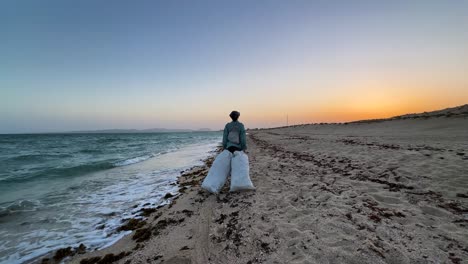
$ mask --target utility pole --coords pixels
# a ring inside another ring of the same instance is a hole
[[[286,120],[286,126],[289,126],[288,118],[288,114],[287,113]]]

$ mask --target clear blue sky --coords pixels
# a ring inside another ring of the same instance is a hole
[[[0,133],[63,131],[85,129],[165,127],[170,128],[222,128],[230,111],[236,108],[247,127],[266,127],[284,124],[285,113],[289,114],[291,123],[346,120],[380,117],[414,111],[423,111],[468,103],[468,1],[73,1],[69,0],[15,1],[0,2]]]

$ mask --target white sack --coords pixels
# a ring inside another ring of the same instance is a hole
[[[206,190],[212,193],[219,193],[219,192],[225,183],[230,172],[231,168],[231,163],[232,153],[227,150],[224,150],[216,157],[206,177],[203,182],[201,187]]]
[[[248,190],[255,190],[255,187],[253,185],[249,176],[249,165],[248,156],[242,151],[235,151],[232,158],[231,163],[231,183],[230,190],[231,192],[235,191]]]

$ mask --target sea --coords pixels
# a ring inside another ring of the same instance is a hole
[[[83,243],[89,250],[100,249],[111,245],[130,232],[117,230],[127,218],[136,217],[141,208],[157,206],[169,202],[163,198],[166,193],[177,194],[176,181],[181,172],[194,166],[203,164],[203,160],[210,155],[221,142],[222,136],[221,132],[189,132],[183,133],[64,134],[0,135],[0,263],[27,263],[55,250],[68,246],[76,247]]]

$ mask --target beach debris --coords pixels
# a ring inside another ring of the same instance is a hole
[[[193,179],[195,180],[185,181],[179,184],[184,190],[188,188],[187,186],[199,186],[200,184],[201,179]]]
[[[154,235],[159,235],[162,230],[171,225],[174,225],[182,223],[185,219],[185,218],[178,219],[178,220],[171,218],[166,218],[168,219],[163,219],[159,221],[159,222],[155,225],[150,229],[152,230]]]
[[[461,263],[462,259],[455,256],[455,253],[451,252],[450,251],[449,256],[448,258],[453,262],[451,263],[458,264],[462,263],[462,261]]]
[[[185,209],[181,211],[183,212],[181,213],[184,213],[187,217],[191,217],[194,213],[194,212],[190,210]]]
[[[174,195],[170,193],[166,193],[166,195],[162,198],[167,199],[168,199],[174,196]]]
[[[371,220],[377,223],[381,222],[381,221],[383,217],[385,218],[398,217],[403,218],[401,217],[406,217],[403,213],[394,209],[385,208],[379,207],[377,202],[369,199],[367,199],[364,204],[364,206],[365,206],[372,210],[373,213],[369,214],[368,217]]]
[[[155,207],[157,208],[142,208],[140,211],[140,215],[146,217],[150,216],[153,213],[157,211],[160,207]]]
[[[202,198],[198,198],[193,201],[195,202],[202,203],[206,200]]]
[[[53,258],[55,262],[58,262],[67,257],[73,256],[77,254],[84,254],[86,251],[86,247],[85,245],[81,243],[78,247],[74,248],[70,247],[62,248],[57,250],[54,255]],[[46,258],[45,257],[42,261],[42,263],[49,263],[50,259]]]
[[[459,201],[453,200],[448,200],[444,199],[442,195],[439,193],[432,191],[421,192],[417,192],[413,191],[414,192],[406,192],[409,194],[415,195],[422,196],[425,201],[436,203],[438,207],[445,209],[455,214],[459,215],[461,214],[468,213],[468,208],[462,205]],[[462,194],[463,193],[458,193],[457,192],[456,197],[464,198],[468,198],[468,195]]]
[[[221,224],[223,223],[227,216],[228,215],[222,214],[221,214],[219,218],[215,220],[216,223]]]
[[[271,249],[269,245],[269,243],[263,242],[261,242],[260,246],[262,250],[266,252],[267,253],[268,253],[272,250]]]
[[[180,251],[188,250],[191,249],[187,246],[185,246],[181,248]]]
[[[103,257],[93,257],[84,259],[80,261],[80,264],[108,264],[113,263],[131,254],[132,253],[128,252],[123,251],[116,255],[112,254],[113,253],[107,254]]]
[[[233,243],[231,244],[227,244],[224,248],[225,251],[231,248],[238,252],[240,245],[243,245],[241,231],[244,230],[241,226],[238,219],[239,213],[238,211],[234,211],[228,215],[222,213],[219,218],[214,221],[219,224],[225,225],[225,228],[222,229],[223,231],[221,236],[216,236],[214,235],[210,238],[217,243],[220,243],[228,240]],[[235,248],[231,247],[232,244],[234,244]]]
[[[137,242],[142,242],[148,240],[151,236],[151,228],[147,227],[145,228],[141,228],[136,230],[135,233],[132,238],[134,240]]]
[[[448,210],[456,214],[461,214],[468,213],[468,208],[464,207],[457,201],[447,201],[445,202],[437,205],[440,207]]]
[[[76,253],[79,254],[84,254],[86,251],[86,247],[82,242],[75,250]]]
[[[376,214],[371,214],[368,216],[369,218],[370,219],[377,223],[381,222],[381,217],[380,217]]]
[[[94,257],[83,259],[80,261],[80,264],[94,264],[101,260],[101,257],[97,256],[98,257]]]
[[[379,255],[380,257],[385,258],[385,256],[383,252],[384,252],[384,250],[380,245],[379,243],[374,242],[370,242],[369,245],[369,249],[373,251]]]
[[[228,203],[230,202],[229,195],[230,194],[223,195],[225,194],[216,196],[216,199],[218,203]]]
[[[124,231],[135,230],[142,227],[146,224],[146,221],[142,220],[143,219],[138,219],[132,218],[127,221],[126,224],[123,225],[118,228],[117,231]]]
[[[240,226],[238,226],[239,221],[238,220],[238,211],[234,212],[232,212],[229,216],[231,217],[228,222],[227,225],[226,234],[226,238],[231,240],[236,247],[240,246],[242,242],[242,236],[240,232]]]

